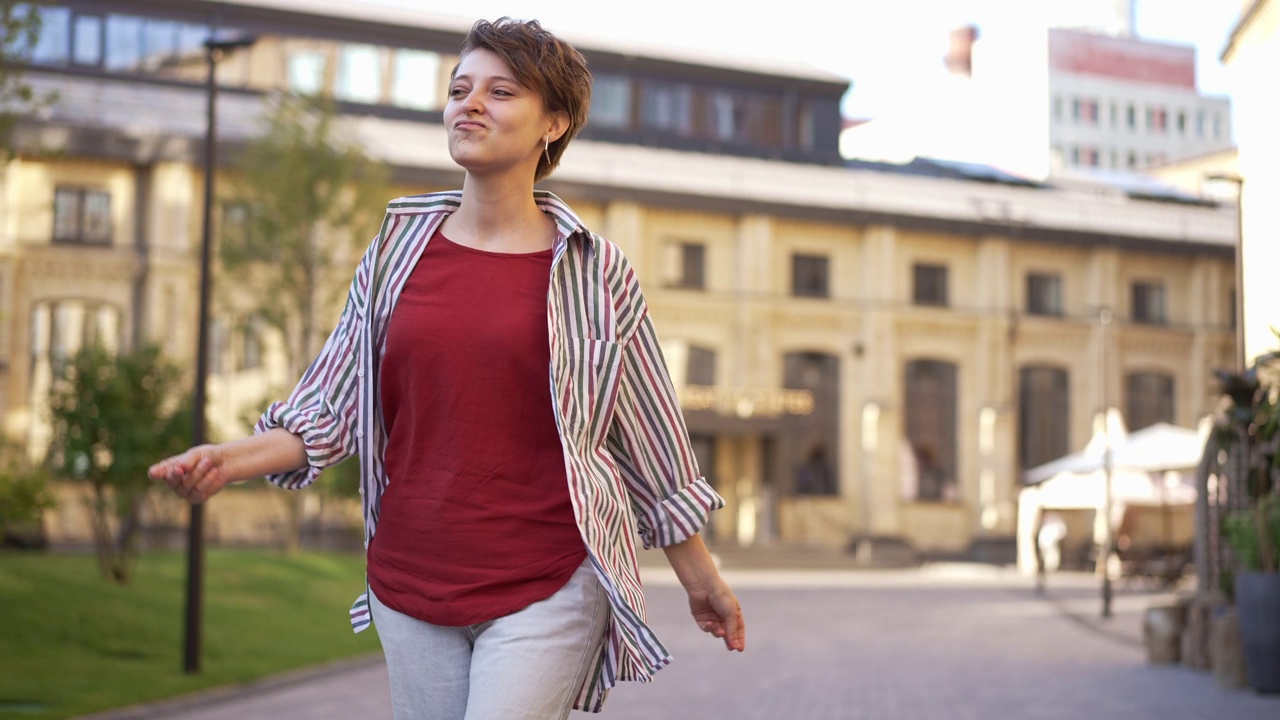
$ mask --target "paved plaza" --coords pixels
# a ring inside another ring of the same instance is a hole
[[[697,631],[687,614],[683,593],[665,568],[645,567],[651,620],[676,659],[649,684],[625,683],[612,693],[600,720],[675,718],[754,720],[1070,719],[1177,720],[1280,718],[1280,698],[1218,688],[1209,674],[1183,668],[1146,666],[1140,640],[1140,614],[1154,596],[1121,587],[1111,620],[1100,620],[1097,586],[1089,576],[1055,576],[1045,596],[1037,596],[1028,581],[1002,569],[940,564],[916,571],[804,570],[726,570],[743,603],[749,628],[747,653],[736,654]],[[179,710],[128,715],[179,720],[390,719],[385,668],[375,658],[306,680],[214,699]]]

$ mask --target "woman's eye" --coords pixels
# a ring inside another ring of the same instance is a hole
[[[451,88],[449,91],[449,96],[452,98],[458,98],[466,95],[466,91],[462,88]]]
[[[494,90],[494,94],[499,96],[510,97],[514,94],[504,89],[499,88]]]

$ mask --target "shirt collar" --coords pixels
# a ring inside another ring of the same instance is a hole
[[[591,233],[565,202],[549,191],[541,190],[534,190],[534,199],[539,208],[556,222],[559,237],[570,238],[576,236],[584,239],[593,248],[597,237]],[[460,189],[398,198],[388,204],[387,210],[388,214],[414,214],[426,212],[442,212],[449,215],[460,207],[462,195]]]

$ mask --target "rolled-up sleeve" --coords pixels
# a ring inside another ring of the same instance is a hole
[[[664,547],[682,542],[701,530],[712,511],[723,507],[724,501],[700,474],[677,398],[647,309],[640,300],[640,312],[635,331],[625,343],[622,355],[621,383],[607,444],[628,489],[644,547]]]
[[[255,432],[259,433],[276,428],[283,428],[299,436],[304,442],[308,465],[292,471],[268,476],[268,481],[287,489],[298,489],[311,485],[322,471],[355,454],[358,401],[358,343],[361,325],[367,305],[373,250],[372,245],[357,269],[339,322],[288,398],[271,404],[255,424]]]

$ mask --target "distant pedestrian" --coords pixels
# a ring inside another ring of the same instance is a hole
[[[496,720],[566,718],[571,707],[597,713],[615,682],[647,679],[671,659],[646,622],[634,534],[647,546],[661,546],[685,589],[696,624],[739,652],[746,647],[740,604],[717,570],[698,532],[723,501],[700,475],[638,280],[619,248],[587,230],[562,200],[532,187],[556,167],[568,143],[586,121],[592,80],[581,53],[537,24],[506,19],[473,25],[452,76],[444,116],[451,158],[466,171],[461,191],[401,198],[390,203],[380,231],[359,265],[339,324],[287,400],[270,405],[251,438],[197,447],[153,465],[150,474],[193,503],[204,501],[230,483],[264,475],[280,487],[302,488],[340,460],[359,454],[367,549],[367,588],[350,611],[356,631],[376,623],[387,659],[397,719]]]

